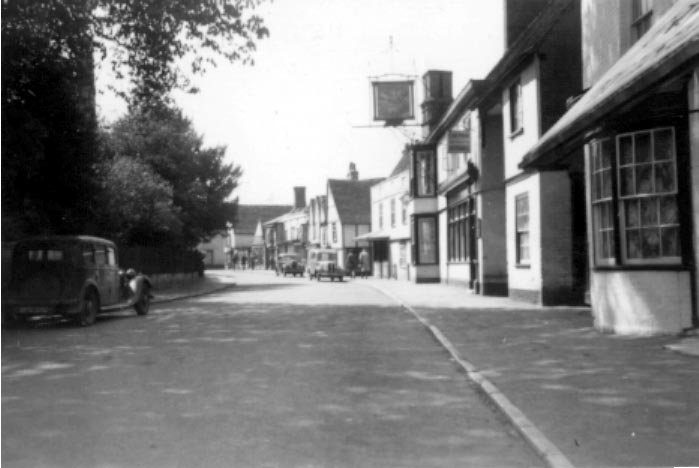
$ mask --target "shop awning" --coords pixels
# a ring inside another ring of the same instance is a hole
[[[626,104],[657,86],[678,71],[686,67],[699,65],[699,0],[680,0],[605,73],[560,120],[545,133],[538,142],[524,157],[520,164],[521,168],[536,168],[554,164],[581,144],[585,132],[589,131],[597,123],[612,115]]]

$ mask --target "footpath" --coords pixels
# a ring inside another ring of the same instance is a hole
[[[233,277],[221,274],[215,272],[207,271],[205,275],[197,280],[180,284],[175,283],[154,288],[152,292],[153,296],[151,303],[156,304],[205,295],[222,291],[235,286],[235,282]]]
[[[360,281],[380,290],[400,303],[424,324],[491,403],[504,412],[551,466],[601,467],[612,466],[699,466],[699,337],[695,334],[688,336],[624,337],[600,333],[594,329],[589,308],[541,307],[501,298],[478,296],[457,287],[438,284],[419,285],[391,280],[369,279]]]

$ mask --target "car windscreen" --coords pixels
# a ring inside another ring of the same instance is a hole
[[[336,253],[332,252],[322,252],[318,254],[318,260],[323,261],[336,261],[336,257],[337,259]]]

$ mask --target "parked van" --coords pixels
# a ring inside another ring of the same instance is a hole
[[[309,250],[307,261],[307,272],[310,280],[314,278],[318,281],[323,277],[329,277],[333,282],[336,278],[343,281],[344,271],[339,266],[337,252],[332,249],[314,248]]]

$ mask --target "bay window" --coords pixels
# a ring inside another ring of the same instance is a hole
[[[412,192],[415,197],[432,197],[436,196],[436,155],[434,147],[414,147],[412,166],[413,182]]]
[[[589,142],[593,232],[596,265],[635,264],[681,264],[680,231],[678,207],[677,155],[675,145],[675,130],[671,126],[620,134],[613,139],[609,138]]]

